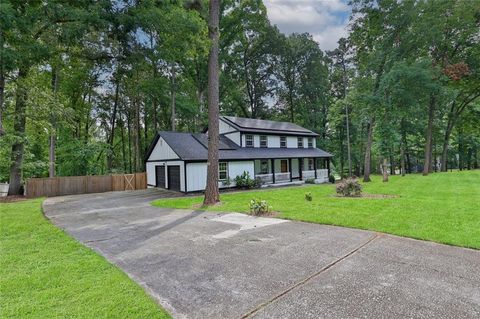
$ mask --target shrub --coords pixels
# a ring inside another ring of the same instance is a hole
[[[253,215],[257,216],[267,214],[271,212],[272,208],[273,207],[269,206],[267,201],[263,200],[256,199],[252,199],[250,202],[250,213]]]
[[[256,177],[255,180],[255,186],[253,187],[258,188],[260,188],[263,184],[263,182],[261,178],[260,177]]]
[[[260,179],[260,183],[257,179],[252,179],[247,171],[244,171],[242,175],[239,175],[235,177],[235,182],[237,187],[242,188],[250,189],[252,188],[259,187],[262,185]]]
[[[226,187],[230,186],[231,185],[231,181],[230,177],[227,177],[226,179],[222,181],[222,185]]]
[[[312,201],[313,197],[312,198],[312,194],[311,192],[307,192],[306,194],[305,192],[305,200],[310,201]]]
[[[307,178],[306,180],[305,178],[305,183],[308,184],[315,184],[315,178]]]
[[[361,185],[356,179],[352,178],[348,178],[341,181],[341,182],[337,184],[336,189],[337,194],[348,197],[356,196],[360,196],[362,191],[362,187]]]
[[[330,183],[334,184],[335,183],[335,179],[334,175],[330,174],[332,175],[329,175],[328,179]]]

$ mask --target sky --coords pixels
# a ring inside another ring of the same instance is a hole
[[[347,35],[347,26],[350,10],[346,0],[264,0],[270,21],[278,27],[281,32],[288,34],[293,32],[302,33],[307,32],[311,34],[322,50],[331,50],[336,47],[338,39]]]

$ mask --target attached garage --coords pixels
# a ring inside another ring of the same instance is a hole
[[[168,189],[177,191],[181,191],[181,181],[180,166],[178,165],[173,165],[171,166],[167,166],[168,174]]]
[[[166,186],[165,179],[165,165],[158,165],[156,166],[155,167],[155,178],[156,184],[155,182],[156,187],[163,188],[167,187]]]

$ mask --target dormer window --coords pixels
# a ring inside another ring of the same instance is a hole
[[[297,140],[297,144],[298,148],[302,148],[304,147],[303,142],[303,137],[298,137]]]
[[[313,138],[308,138],[308,148],[313,148]]]
[[[280,148],[287,148],[287,138],[285,136],[281,136],[280,139]]]
[[[263,148],[267,148],[268,146],[268,141],[267,136],[263,135],[261,135],[260,138],[260,147]]]
[[[253,135],[245,135],[245,146],[251,148],[255,147],[254,146],[254,140]]]

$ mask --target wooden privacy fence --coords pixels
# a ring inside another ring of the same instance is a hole
[[[55,196],[70,195],[92,193],[96,193],[112,191],[137,190],[147,188],[146,173],[142,173],[94,176],[75,176],[44,178],[33,178],[27,179],[26,186],[26,196],[30,198],[46,196],[48,197]]]

